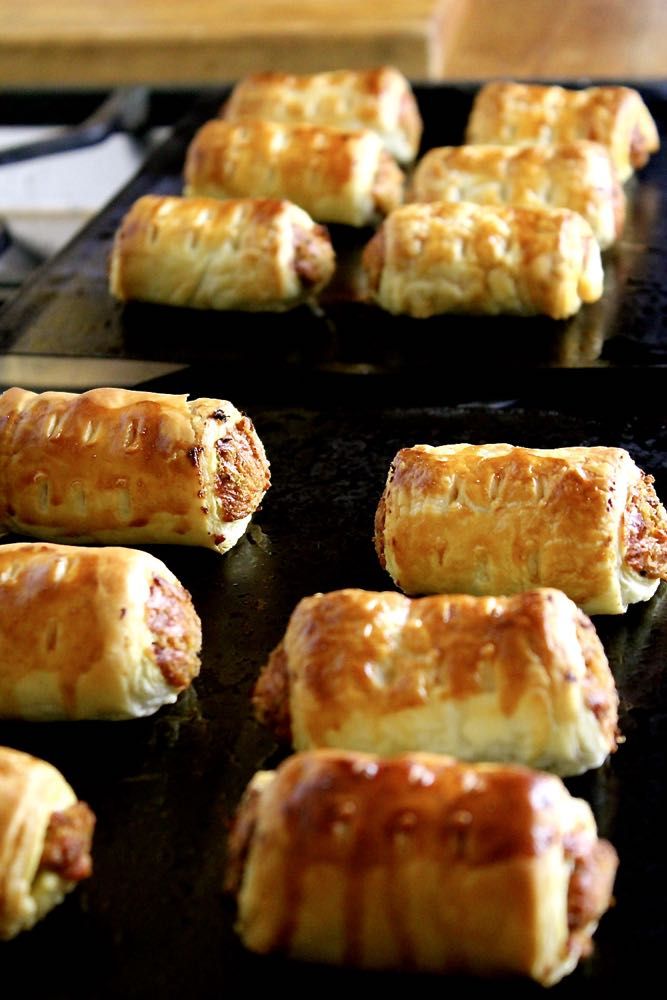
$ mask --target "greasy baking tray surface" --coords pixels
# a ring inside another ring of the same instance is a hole
[[[539,368],[619,367],[665,364],[667,320],[667,216],[663,209],[667,188],[667,144],[629,185],[629,217],[624,235],[618,246],[605,254],[605,294],[566,322],[546,318],[466,317],[448,316],[419,321],[390,315],[359,301],[358,254],[372,231],[330,226],[339,264],[333,283],[323,296],[319,311],[305,307],[280,315],[204,312],[136,303],[123,306],[112,301],[107,288],[107,264],[113,233],[134,200],[145,193],[181,193],[184,152],[197,125],[217,113],[224,91],[202,95],[168,141],[158,149],[133,181],[54,259],[47,263],[0,313],[0,348],[9,353],[132,358],[184,363],[223,362],[236,371],[251,362],[255,371],[293,377],[294,372],[328,371],[341,375],[391,375],[419,379],[438,370],[441,381],[460,383],[461,378]],[[423,85],[415,88],[426,126],[422,150],[435,145],[460,142],[476,86]],[[664,138],[667,134],[667,91],[657,85],[640,88]]]
[[[257,990],[304,995],[305,991],[413,989],[430,998],[454,988],[490,998],[498,991],[495,983],[444,983],[435,976],[403,976],[328,969],[245,953],[233,932],[233,906],[221,894],[227,821],[254,769],[279,760],[279,750],[250,714],[248,694],[259,669],[280,637],[296,600],[307,594],[346,586],[393,589],[375,558],[371,540],[373,515],[391,459],[400,446],[416,443],[504,440],[523,445],[604,444],[627,447],[641,466],[655,475],[658,494],[667,497],[667,421],[647,408],[630,417],[613,403],[565,414],[517,403],[485,402],[446,408],[270,407],[248,397],[249,408],[272,464],[273,484],[248,534],[225,557],[197,549],[153,548],[188,586],[205,625],[202,674],[178,703],[145,720],[111,723],[46,724],[0,723],[0,742],[38,754],[58,765],[99,817],[94,846],[95,874],[31,931],[0,947],[3,981],[20,984],[21,995],[60,998],[234,997]],[[667,607],[664,584],[651,602],[620,616],[595,619],[621,692],[621,725],[627,740],[604,767],[567,782],[570,791],[591,801],[601,833],[613,841],[620,856],[615,906],[600,922],[595,953],[551,992],[570,997],[579,989],[633,984],[661,969],[667,926],[664,903],[667,888],[664,840],[667,769]],[[201,395],[201,385],[174,377],[169,388]],[[520,997],[543,995],[540,988],[522,982],[512,987]]]

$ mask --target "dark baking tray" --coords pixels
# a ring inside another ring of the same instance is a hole
[[[316,311],[305,306],[281,315],[204,312],[136,303],[123,306],[113,301],[107,289],[107,266],[112,237],[122,217],[136,198],[148,192],[181,193],[185,151],[196,126],[216,113],[227,91],[203,91],[179,122],[170,138],[151,156],[137,175],[60,254],[46,264],[0,312],[0,350],[11,353],[149,359],[190,364],[218,362],[235,372],[251,363],[253,371],[289,379],[316,371],[430,381],[437,370],[439,385],[450,386],[484,378],[492,382],[538,368],[641,367],[663,365],[666,359],[667,288],[664,281],[667,250],[667,217],[663,209],[667,185],[667,150],[666,145],[627,186],[629,200],[626,230],[618,245],[605,254],[605,291],[602,299],[566,321],[539,318],[443,316],[419,321],[389,315],[359,300],[358,266],[360,250],[372,232],[339,226],[330,227],[338,257],[338,272]],[[476,85],[417,85],[415,89],[425,123],[422,151],[435,145],[461,142]],[[657,83],[640,88],[663,136],[667,135],[667,88]],[[164,95],[158,109],[164,119]]]
[[[271,460],[273,484],[247,535],[224,557],[198,549],[152,547],[190,589],[204,625],[203,670],[188,693],[150,718],[124,723],[0,724],[0,743],[27,750],[55,763],[98,814],[93,876],[31,931],[0,947],[4,981],[20,983],[22,995],[62,998],[222,997],[253,989],[323,993],[416,988],[426,998],[450,990],[491,997],[498,984],[424,975],[364,973],[251,955],[242,948],[233,931],[234,906],[221,892],[228,822],[246,783],[257,768],[277,763],[283,753],[251,716],[248,693],[300,596],[347,586],[391,589],[371,546],[373,517],[390,461],[399,447],[417,442],[500,441],[544,447],[595,443],[625,447],[656,480],[658,494],[667,499],[667,437],[663,366],[665,224],[660,209],[666,187],[663,153],[654,158],[636,183],[630,226],[612,269],[615,292],[605,297],[599,357],[587,350],[584,319],[597,313],[591,306],[569,323],[448,318],[418,323],[395,320],[343,297],[325,303],[320,315],[301,310],[281,317],[204,314],[146,306],[120,308],[107,297],[105,261],[115,227],[129,204],[142,192],[178,189],[184,147],[195,126],[216,107],[222,94],[205,94],[133,182],[54,260],[48,263],[0,315],[2,350],[19,355],[101,359],[123,358],[179,362],[183,368],[141,387],[229,398],[252,416]],[[667,926],[663,903],[667,889],[664,837],[667,793],[667,587],[623,616],[595,619],[619,686],[624,743],[604,767],[565,783],[592,804],[601,834],[612,840],[620,856],[615,905],[599,924],[595,953],[550,992],[565,996],[616,985],[637,988],[662,971]],[[425,145],[458,140],[474,87],[417,87],[427,125]],[[662,129],[667,118],[664,92],[657,86],[643,90]],[[354,259],[356,237],[342,231],[335,234],[340,251]],[[512,986],[520,996],[540,996],[541,988],[523,981]]]
[[[234,997],[238,989],[379,990],[395,984],[433,997],[453,987],[491,997],[498,985],[457,979],[446,985],[437,977],[334,970],[246,953],[234,936],[234,906],[221,892],[227,824],[244,786],[256,769],[277,762],[283,754],[251,716],[249,690],[297,600],[306,594],[348,586],[391,590],[391,582],[378,565],[372,545],[373,514],[391,458],[402,444],[503,440],[540,447],[602,443],[627,447],[641,466],[655,474],[658,493],[667,496],[667,421],[651,406],[630,416],[612,404],[581,403],[579,412],[560,413],[522,401],[484,401],[449,407],[379,407],[355,404],[321,409],[299,406],[268,407],[249,397],[245,401],[271,458],[274,482],[247,535],[223,558],[205,550],[153,547],[189,588],[204,624],[203,667],[190,692],[149,719],[116,723],[0,724],[0,742],[40,755],[58,765],[98,815],[94,876],[32,930],[2,947],[3,978],[21,983],[27,995],[58,997]],[[624,616],[595,618],[621,693],[621,726],[627,741],[602,768],[566,782],[571,791],[591,801],[601,833],[613,841],[620,857],[615,906],[600,923],[594,955],[552,991],[570,997],[580,988],[636,983],[661,968],[667,928],[664,907],[667,879],[664,844],[667,761],[667,592],[664,584],[650,603],[633,607]],[[169,387],[199,394],[200,385],[173,377]],[[514,987],[520,996],[536,995],[538,988],[522,981]]]

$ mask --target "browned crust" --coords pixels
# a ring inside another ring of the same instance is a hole
[[[330,742],[329,734],[339,731],[350,713],[360,712],[370,720],[444,701],[463,703],[469,698],[493,691],[498,713],[509,723],[524,699],[546,684],[558,706],[558,693],[573,683],[581,684],[583,704],[596,718],[607,752],[617,749],[618,696],[603,646],[591,621],[558,591],[542,589],[499,598],[474,597],[462,594],[409,598],[393,592],[374,592],[351,588],[303,598],[292,612],[285,636],[260,674],[253,698],[256,715],[280,740],[291,740],[290,728],[306,733],[306,745],[321,746]],[[573,659],[559,643],[560,631],[572,622],[585,664],[585,673],[576,651]]]
[[[390,864],[395,856],[397,836],[406,831],[406,819],[410,817],[409,830],[419,843],[420,857],[430,856],[444,865],[458,861],[481,866],[517,858],[537,857],[547,850],[556,834],[555,816],[561,791],[559,778],[516,765],[464,765],[445,755],[404,754],[388,758],[343,751],[315,750],[292,755],[275,771],[281,798],[281,823],[289,840],[289,853],[301,867],[314,863],[350,863],[361,869],[372,864]],[[346,833],[341,837],[341,823]]]

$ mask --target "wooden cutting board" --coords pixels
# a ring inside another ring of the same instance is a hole
[[[104,0],[0,0],[0,85],[18,87],[72,85],[100,86],[137,83],[171,86],[228,82],[252,70],[277,69],[307,72],[344,67],[352,68],[391,63],[416,80],[441,77],[447,43],[466,0]]]

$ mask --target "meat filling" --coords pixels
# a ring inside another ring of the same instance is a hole
[[[609,905],[618,863],[618,857],[615,850],[608,841],[601,839],[592,845],[591,850],[576,855],[568,889],[568,925],[571,935],[584,945],[584,954],[588,954],[592,946],[588,933],[591,924],[596,922]]]
[[[221,515],[224,520],[230,522],[251,515],[256,509],[264,493],[269,487],[270,479],[268,462],[249,418],[243,416],[230,431],[227,435],[216,442],[217,466],[214,490],[220,502]]]
[[[77,882],[90,876],[92,869],[91,849],[92,837],[95,824],[95,815],[85,802],[77,802],[64,811],[53,812],[46,831],[44,846],[37,872],[52,871],[66,881]]]
[[[294,226],[294,265],[296,273],[302,285],[306,289],[321,287],[327,282],[333,271],[333,252],[325,227],[317,224],[313,229],[307,230],[299,226]]]
[[[383,150],[380,155],[378,166],[374,179],[372,194],[375,211],[381,216],[385,216],[401,203],[403,194],[404,174],[390,154]]]
[[[368,295],[375,295],[379,290],[384,263],[385,251],[385,236],[381,227],[365,246],[362,255],[362,261],[366,284],[366,291]]]
[[[178,690],[186,688],[197,674],[200,667],[199,651],[201,647],[201,623],[186,589],[156,576],[151,583],[146,613],[148,626],[154,636],[153,643],[154,656],[166,682]]]
[[[282,642],[272,652],[266,665],[259,677],[252,694],[252,701],[257,719],[269,729],[278,741],[290,744],[292,738],[289,705],[289,675],[286,654]]]
[[[260,794],[259,790],[249,787],[243,797],[232,823],[227,842],[227,858],[223,888],[225,892],[233,896],[237,896],[242,882],[244,870],[256,826]]]
[[[638,573],[653,579],[667,579],[667,513],[657,497],[653,485],[653,476],[643,474],[629,496],[624,515],[624,556],[626,564]]]

